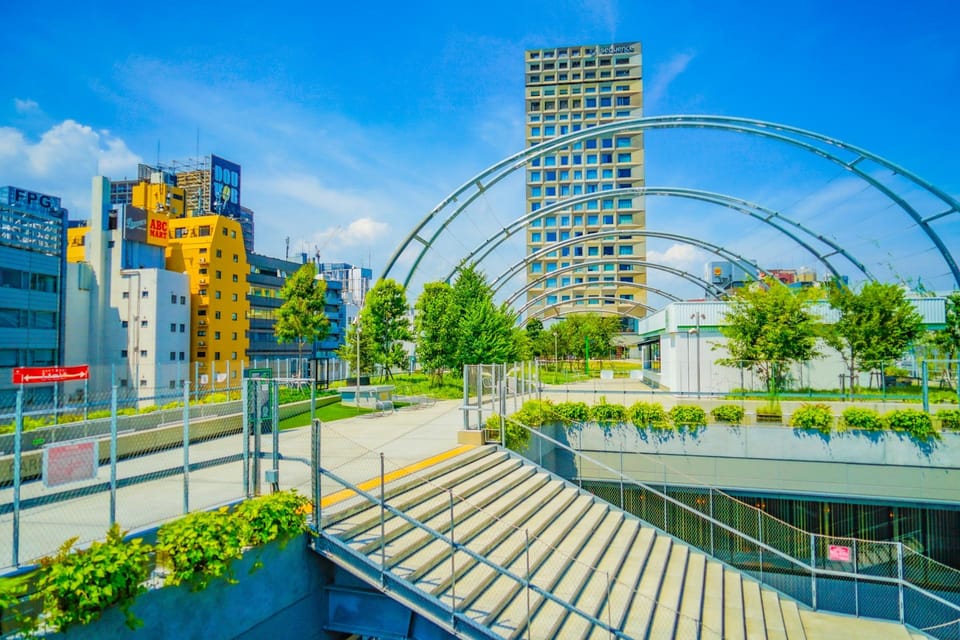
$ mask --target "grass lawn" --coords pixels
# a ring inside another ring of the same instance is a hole
[[[323,422],[327,422],[341,419],[354,417],[364,414],[371,413],[371,409],[346,406],[340,403],[336,403],[317,408],[315,416]],[[310,425],[310,414],[309,410],[301,414],[296,415],[279,422],[280,430],[290,429]]]

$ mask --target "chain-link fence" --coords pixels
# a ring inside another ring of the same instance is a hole
[[[960,572],[913,551],[902,542],[884,542],[827,536],[803,531],[713,487],[655,485],[632,480],[621,469],[614,469],[528,426],[514,423],[531,434],[531,442],[521,454],[532,461],[637,516],[652,525],[816,609],[897,621],[926,631],[936,638],[960,639]],[[586,469],[603,469],[613,482],[584,482],[582,478]]]
[[[309,380],[247,379],[221,397],[208,396],[197,402],[188,381],[177,398],[165,396],[163,405],[140,408],[120,403],[121,389],[115,385],[106,399],[90,397],[91,406],[105,404],[107,408],[66,408],[61,404],[35,404],[26,412],[22,398],[0,424],[0,569],[28,565],[54,552],[68,538],[76,537],[79,546],[101,538],[115,521],[126,531],[146,528],[191,511],[209,509],[260,493],[277,484],[280,455],[278,421],[286,416],[310,411],[310,397],[278,407],[278,393],[281,387],[305,387]]]
[[[535,362],[519,362],[521,363],[482,365],[464,365],[463,374],[463,429],[474,430],[486,428],[486,420],[492,415],[505,415],[519,410],[525,400],[534,397],[540,397],[539,365]],[[494,440],[500,436],[494,429],[491,436]]]

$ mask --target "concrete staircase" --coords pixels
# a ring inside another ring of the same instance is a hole
[[[377,565],[384,561],[389,572],[400,577],[502,638],[610,638],[612,634],[594,621],[599,621],[632,638],[704,638],[818,640],[822,638],[877,638],[910,640],[925,637],[897,624],[815,612],[642,522],[638,519],[498,449],[490,446],[477,448],[386,485],[386,503],[446,537],[440,538],[387,511],[382,525],[380,506],[350,500],[323,513],[323,534],[335,536]],[[494,569],[458,547],[451,560],[450,532],[457,543],[499,566]],[[535,589],[524,588],[527,577]],[[369,490],[379,496],[379,487]]]

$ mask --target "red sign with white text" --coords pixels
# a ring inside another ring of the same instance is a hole
[[[86,380],[90,377],[88,365],[78,365],[65,367],[19,367],[13,369],[13,384],[30,384]]]

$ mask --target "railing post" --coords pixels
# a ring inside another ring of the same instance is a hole
[[[311,429],[311,449],[312,455],[311,482],[311,486],[313,502],[313,519],[317,534],[317,536],[314,540],[316,549],[316,544],[319,540],[319,535],[321,531],[321,512],[320,457],[321,453],[320,446],[320,429],[321,423],[319,419],[313,419]]]
[[[621,511],[625,509],[624,481],[623,464],[623,444],[621,443],[619,454],[619,483],[620,505]]]
[[[708,490],[710,526],[710,542],[711,556],[715,556],[715,548],[714,535],[715,525],[714,512],[714,500],[713,489],[711,486]]]
[[[531,619],[530,618],[531,613],[530,576],[529,539],[529,531],[526,529],[524,530],[525,536],[526,586],[526,605],[527,609],[526,620],[526,632],[527,640],[530,640]]]
[[[451,624],[455,630],[456,624],[456,612],[457,608],[456,599],[456,591],[455,587],[456,583],[455,556],[456,546],[454,534],[454,498],[452,488],[448,489],[450,512],[450,534],[451,554],[450,558],[451,570]]]
[[[900,624],[904,624],[905,615],[904,610],[904,569],[903,542],[897,542],[897,557],[898,579],[898,598],[899,620]],[[924,360],[924,365],[926,364]]]
[[[379,455],[380,461],[380,532],[381,538],[380,542],[381,568],[381,585],[385,586],[386,559],[385,558],[385,485],[384,460],[384,455],[382,451]]]
[[[853,556],[854,572],[854,593],[855,615],[859,618],[859,589],[860,583],[857,577],[858,575],[858,561],[857,538],[853,538],[852,546],[853,550],[852,554]]]
[[[763,511],[759,508],[757,509],[758,525],[758,540],[761,544],[758,548],[759,554],[759,580],[763,583],[763,540],[762,521]]]
[[[23,420],[23,384],[17,390],[16,403],[15,431],[14,440],[13,479],[13,525],[12,556],[12,566],[19,567],[20,513],[21,472],[22,452]]]
[[[810,557],[811,579],[811,606],[813,610],[817,610],[817,597],[816,574],[816,543],[815,534],[811,532],[810,535]]]
[[[251,497],[250,468],[250,429],[251,425],[250,418],[250,398],[249,390],[251,378],[241,380],[242,428],[242,459],[243,489],[244,494],[247,498]]]
[[[615,637],[614,629],[612,624],[611,599],[611,577],[609,572],[606,572],[606,599],[607,621],[611,639]]]

